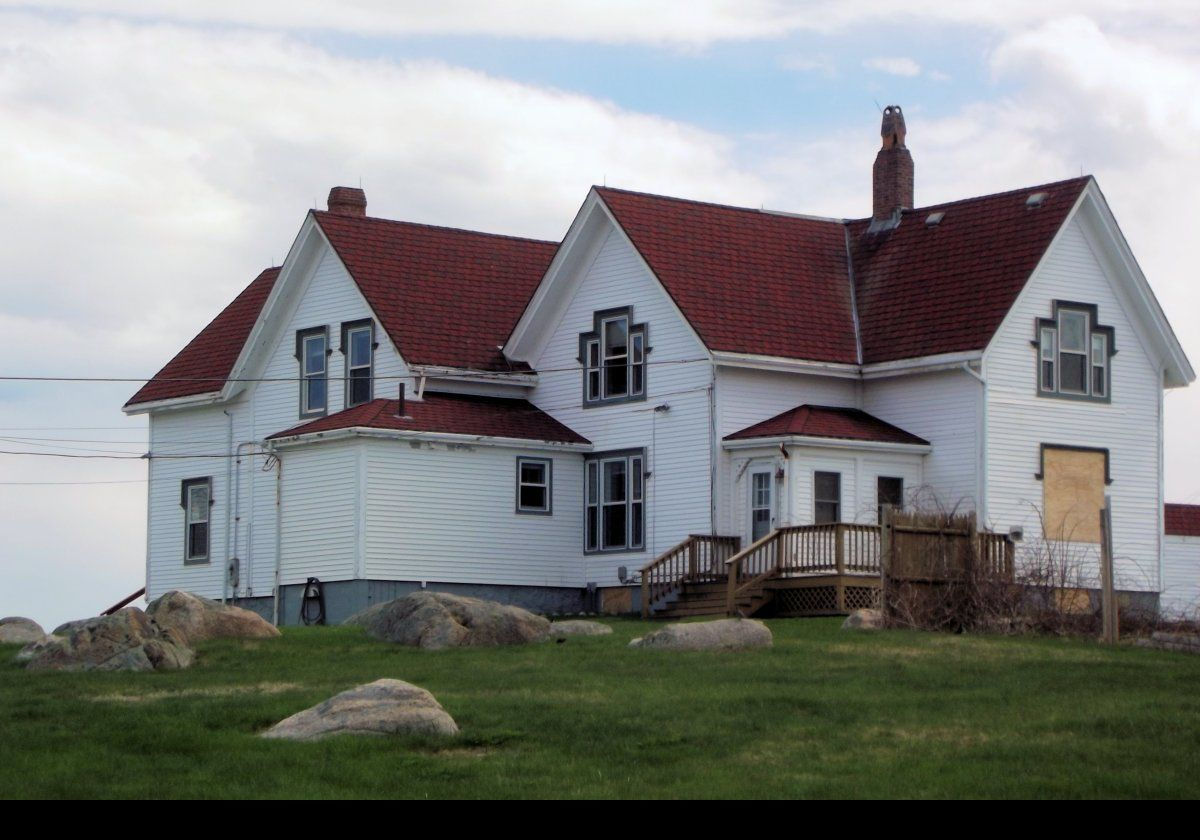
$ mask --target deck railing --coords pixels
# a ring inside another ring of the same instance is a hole
[[[707,535],[691,535],[686,539],[662,554],[641,570],[642,603],[641,608],[643,617],[649,617],[651,605],[679,589],[685,582],[714,581],[722,580],[727,576],[726,561],[740,549],[740,538],[735,536]]]
[[[848,523],[832,523],[819,525],[791,526],[777,529],[728,560],[728,583],[727,606],[731,615],[739,597],[771,578],[798,575],[826,574],[835,575],[858,574],[869,575],[879,573],[879,526]]]

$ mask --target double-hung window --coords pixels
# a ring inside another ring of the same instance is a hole
[[[305,417],[324,415],[327,411],[328,393],[327,359],[328,355],[328,330],[324,327],[298,331],[297,336],[296,357],[300,364],[300,416]]]
[[[552,460],[543,458],[517,457],[517,497],[516,512],[522,514],[552,514]]]
[[[1115,351],[1113,344],[1113,328],[1098,323],[1098,309],[1095,305],[1055,301],[1053,317],[1037,319],[1037,337],[1034,341],[1038,357],[1038,395],[1105,401],[1109,399],[1111,386],[1110,360]]]
[[[584,370],[583,386],[585,407],[617,402],[644,400],[646,395],[646,357],[648,352],[646,324],[633,324],[631,307],[596,312],[593,317],[593,330],[580,335],[580,360]]]
[[[826,524],[837,523],[841,521],[840,511],[841,493],[840,480],[842,475],[837,472],[815,471],[814,476],[814,520],[816,524]]]
[[[645,499],[644,450],[599,454],[586,460],[585,485],[585,546],[587,551],[620,551],[639,550],[644,547],[644,517]]]
[[[370,402],[373,396],[373,353],[375,348],[373,320],[365,320],[342,324],[342,350],[345,360],[345,404],[347,408]]]
[[[210,512],[212,501],[212,481],[210,477],[183,480],[181,490],[181,505],[184,509],[185,529],[185,551],[184,560],[186,564],[209,562]]]

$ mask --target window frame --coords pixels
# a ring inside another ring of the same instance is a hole
[[[645,448],[638,448],[586,454],[585,459],[584,484],[584,529],[583,538],[585,554],[637,553],[646,551],[646,481],[647,477]],[[605,545],[605,508],[623,505],[625,521],[625,542],[620,545]],[[623,462],[625,474],[623,501],[605,502],[605,464]]]
[[[632,306],[597,311],[593,313],[593,329],[579,335],[579,361],[582,371],[582,408],[646,401],[648,391],[647,358],[651,350],[647,323],[634,323]],[[624,320],[626,341],[623,353],[611,354],[606,343],[607,325]],[[609,371],[618,367],[624,368],[625,393],[609,395]],[[610,360],[624,359],[623,365],[609,364]]]
[[[515,492],[515,513],[521,515],[542,515],[549,516],[553,514],[553,459],[549,458],[529,456],[516,456]],[[542,508],[527,507],[523,506],[521,491],[526,486],[536,486],[545,488],[545,502]],[[523,481],[522,469],[525,464],[536,464],[542,466],[544,470],[544,484],[538,484]]]
[[[376,339],[374,320],[369,318],[341,323],[341,343],[340,348],[344,362],[344,387],[343,400],[344,408],[349,408],[368,403],[374,398],[374,373],[375,351],[379,345]],[[367,329],[368,335],[370,358],[367,365],[352,365],[352,343],[351,334]],[[353,371],[364,367],[368,370],[366,399],[359,401],[352,401]]]
[[[841,522],[842,502],[842,472],[830,470],[813,470],[813,524],[837,524]],[[837,498],[833,500],[818,498],[818,483],[819,477],[824,475],[835,476],[837,481]],[[827,522],[821,521],[818,515],[819,505],[824,504],[836,504],[834,519]]]
[[[1051,318],[1036,318],[1034,338],[1031,342],[1035,349],[1037,360],[1035,393],[1041,397],[1102,403],[1111,403],[1112,377],[1112,357],[1116,355],[1115,331],[1112,326],[1100,323],[1097,305],[1071,301],[1054,300]],[[1084,318],[1083,350],[1063,350],[1061,342],[1063,315],[1078,315]],[[1063,388],[1063,355],[1082,357],[1084,369],[1084,391]],[[1096,373],[1102,369],[1102,393],[1096,387]],[[1096,358],[1096,339],[1102,340],[1101,359]],[[1048,338],[1053,346],[1047,347]]]
[[[883,509],[884,503],[881,498],[881,482],[886,481],[894,481],[899,482],[899,501],[897,504],[887,503],[894,509],[900,511],[904,511],[904,487],[905,481],[903,476],[885,475],[880,474],[876,476],[876,495],[877,523],[882,525],[883,519]]]
[[[329,343],[328,326],[320,326],[296,331],[296,357],[299,367],[298,413],[300,418],[309,419],[327,416],[329,408],[329,358],[332,352]],[[323,369],[319,374],[310,374],[306,367],[307,356],[305,346],[307,341],[319,337],[324,342]],[[323,379],[325,391],[323,407],[313,410],[308,408],[308,387],[310,380]]]
[[[212,476],[185,479],[181,481],[180,502],[184,518],[184,528],[183,565],[206,565],[211,562],[212,552],[212,510],[215,503],[212,492]],[[202,488],[207,494],[206,518],[202,521],[192,521],[191,493]],[[193,554],[193,544],[192,531],[193,525],[205,525],[205,551],[201,554]]]

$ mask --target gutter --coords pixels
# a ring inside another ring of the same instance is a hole
[[[747,449],[786,446],[795,446],[850,449],[923,455],[932,452],[932,444],[920,444],[858,440],[842,438],[825,438],[795,435],[777,436],[728,440],[723,442],[723,448],[733,451]]]
[[[513,448],[576,452],[590,452],[594,449],[592,443],[578,443],[460,434],[429,432],[410,430],[391,430],[366,427],[352,427],[350,428],[296,435],[268,440],[267,445],[272,452],[285,449],[325,442],[363,438],[383,440],[412,440]]]

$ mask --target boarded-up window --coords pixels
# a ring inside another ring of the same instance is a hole
[[[1102,451],[1090,451],[1045,447],[1043,451],[1043,495],[1046,536],[1050,540],[1100,543],[1099,512],[1104,504],[1106,480],[1106,453]]]

